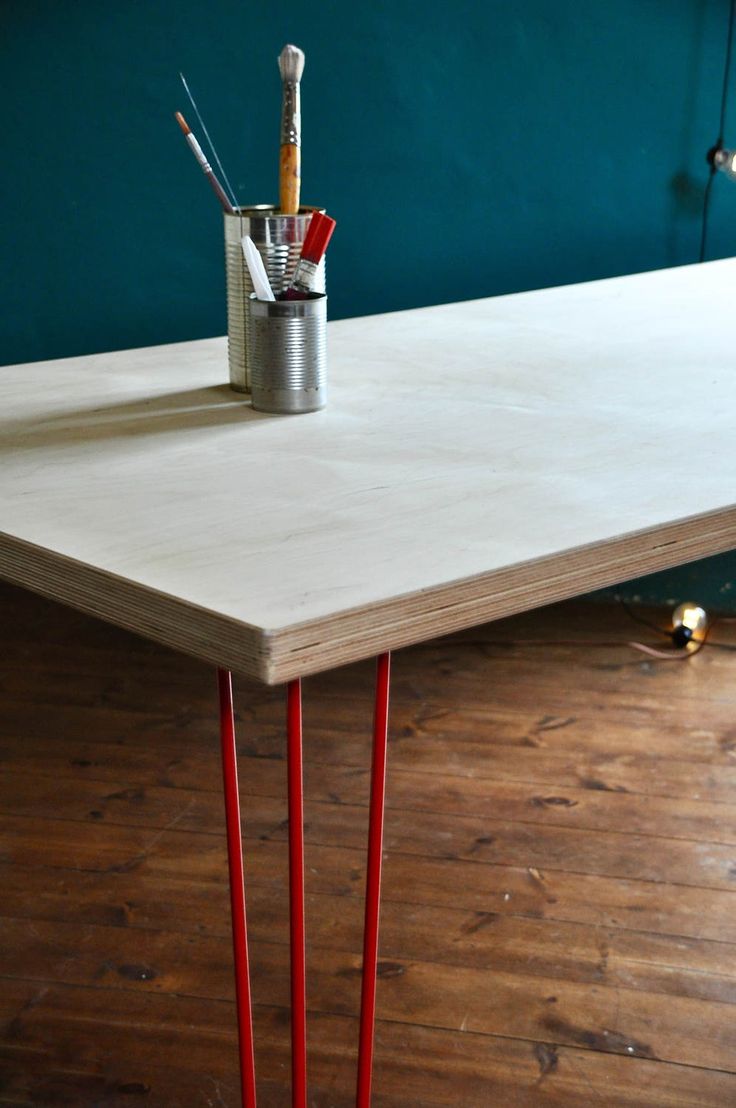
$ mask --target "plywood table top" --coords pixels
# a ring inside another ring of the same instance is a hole
[[[0,576],[165,643],[273,684],[736,546],[736,342],[733,329],[736,262],[730,260],[572,286],[337,322],[329,324],[330,406],[322,413],[280,418],[256,413],[228,388],[225,338],[1,368],[0,373]]]

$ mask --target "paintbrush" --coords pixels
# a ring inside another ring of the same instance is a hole
[[[204,119],[195,100],[184,74],[180,72],[179,76],[187,96],[191,104],[207,143],[211,151],[214,160],[217,165],[229,197],[233,207],[237,212],[238,204],[234,191],[223,166],[205,123]]]
[[[175,117],[195,157],[217,197],[224,211],[233,214],[235,210],[202,150],[200,145],[183,116],[180,112],[176,112]]]
[[[292,45],[286,45],[279,56],[278,63],[282,81],[282,107],[279,186],[281,212],[287,214],[295,214],[299,212],[301,176],[301,132],[300,81],[304,70],[305,56],[302,50]]]
[[[278,299],[293,300],[308,299],[316,290],[318,268],[325,253],[337,222],[324,213],[318,211],[313,214],[302,248],[301,254],[289,287],[280,295]]]

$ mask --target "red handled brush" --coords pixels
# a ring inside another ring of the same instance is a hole
[[[318,268],[326,250],[336,225],[335,220],[321,212],[315,212],[312,216],[302,248],[300,257],[290,286],[280,295],[278,299],[293,300],[307,299],[315,290]]]

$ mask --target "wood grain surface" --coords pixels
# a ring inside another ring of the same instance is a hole
[[[630,1108],[721,1108],[736,1102],[736,623],[715,625],[712,645],[685,663],[650,660],[625,646],[632,635],[657,640],[615,606],[566,603],[396,653],[390,732],[384,899],[380,954],[375,1099],[376,1108],[611,1106]],[[227,880],[214,677],[210,667],[9,586],[1,587],[0,624],[0,1104],[114,1108],[238,1108],[238,1089]],[[362,663],[305,681],[305,719],[310,1105],[345,1108],[354,1102],[373,667]],[[278,1108],[289,1102],[288,939],[284,693],[240,678],[235,690],[256,1021],[259,1106]]]
[[[279,191],[280,201],[279,210],[284,213],[293,214],[298,213],[299,209],[301,182],[301,148],[291,143],[285,143],[280,148],[279,171]]]
[[[723,262],[330,324],[330,401],[327,410],[298,418],[255,414],[227,385],[225,341],[218,339],[15,367],[0,370],[0,572],[8,579],[183,651],[272,683],[318,671],[652,571],[736,546],[733,340],[731,322],[736,262]]]

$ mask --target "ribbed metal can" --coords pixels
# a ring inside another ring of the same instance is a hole
[[[255,410],[279,414],[295,414],[317,411],[325,406],[327,398],[326,347],[326,318],[327,296],[315,294],[305,300],[267,302],[257,299],[254,294],[249,297],[248,359],[251,375],[252,404]]]
[[[312,214],[325,209],[312,206],[302,206],[296,216],[279,213],[274,205],[256,205],[239,209],[234,213],[224,213],[224,228],[228,332],[228,351],[230,386],[236,391],[248,393],[251,389],[247,342],[249,319],[247,308],[249,295],[254,291],[241,246],[242,236],[247,234],[252,238],[262,257],[273,291],[277,295],[289,285],[294,274]],[[325,266],[323,257],[317,275],[316,291],[325,292]]]

